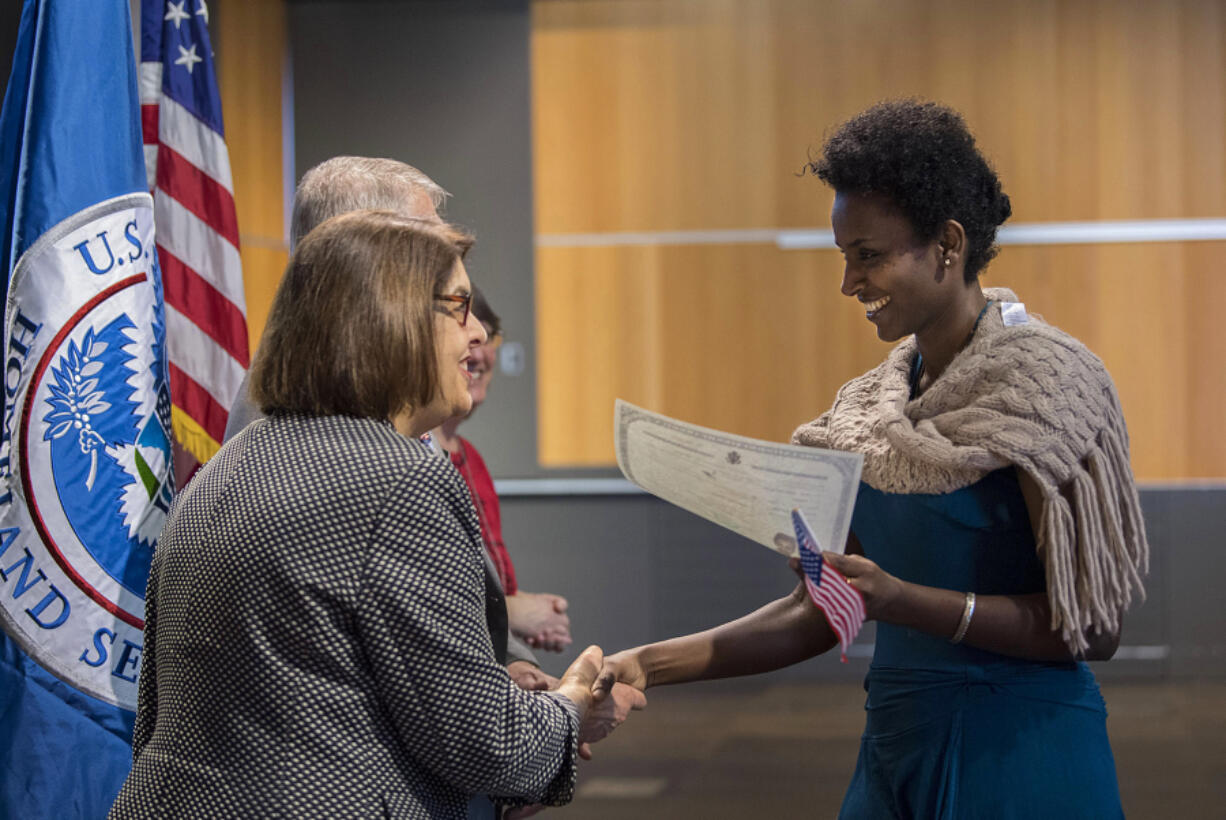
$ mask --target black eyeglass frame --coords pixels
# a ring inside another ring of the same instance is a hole
[[[434,294],[435,299],[463,306],[463,313],[462,317],[457,317],[454,309],[448,309],[447,311],[452,317],[457,319],[462,327],[466,326],[471,310],[473,295],[471,292],[466,294]]]

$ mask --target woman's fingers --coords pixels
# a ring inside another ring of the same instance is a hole
[[[646,683],[641,666],[634,660],[635,656],[632,651],[616,653],[605,658],[602,668],[592,687],[594,698],[599,701],[608,695],[616,683],[625,683],[641,691],[646,688]]]
[[[867,615],[871,619],[879,619],[904,595],[905,585],[897,578],[884,570],[873,561],[863,556],[824,552],[823,556],[830,566],[839,571],[864,598]]]
[[[823,551],[823,559],[850,580],[866,574],[876,568],[876,564],[862,556]]]

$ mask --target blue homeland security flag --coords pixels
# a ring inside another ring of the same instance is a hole
[[[154,249],[152,201],[146,180],[129,1],[125,0],[25,0],[0,126],[0,256],[7,279],[3,436],[0,446],[0,757],[0,817],[104,817],[130,766],[130,740],[141,659],[144,591],[153,548],[171,502],[170,413],[160,274]]]

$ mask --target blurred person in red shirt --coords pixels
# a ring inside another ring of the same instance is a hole
[[[502,537],[500,507],[492,478],[482,457],[473,444],[458,434],[458,428],[484,402],[493,378],[498,349],[502,342],[501,321],[478,288],[473,286],[471,312],[482,324],[487,334],[487,342],[475,348],[468,362],[471,379],[472,410],[466,415],[450,418],[432,433],[436,443],[447,453],[468,487],[481,524],[482,537],[504,588],[509,622],[512,633],[534,649],[561,652],[572,642],[566,599],[556,594],[520,591],[512,561]]]

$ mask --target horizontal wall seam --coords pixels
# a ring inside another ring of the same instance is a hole
[[[623,478],[530,478],[526,479],[499,479],[494,482],[496,493],[500,496],[588,496],[647,495],[646,491]],[[1185,482],[1136,482],[1140,490],[1150,492],[1163,492],[1214,491],[1226,493],[1226,481],[1197,481]]]
[[[998,233],[998,244],[1006,245],[1111,244],[1226,240],[1226,219],[1206,218],[1202,219],[1169,219],[1026,223],[1003,226]],[[832,231],[825,229],[797,229],[765,228],[752,229],[537,234],[536,245],[541,248],[696,245],[713,244],[774,244],[781,250],[835,249]]]

